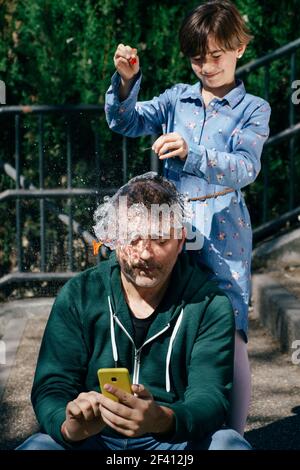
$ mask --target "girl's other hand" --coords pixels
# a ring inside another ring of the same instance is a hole
[[[164,159],[174,157],[178,157],[183,160],[185,160],[187,156],[189,150],[188,145],[181,135],[175,132],[162,135],[153,143],[152,150],[158,155],[159,159]]]

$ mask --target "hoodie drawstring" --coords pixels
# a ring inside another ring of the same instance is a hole
[[[167,354],[166,359],[166,391],[170,393],[170,377],[169,368],[172,350],[173,344],[174,341],[179,328],[182,320],[183,314],[183,308],[176,322],[174,329],[170,338]]]
[[[184,311],[182,307],[181,312],[177,320],[169,342],[168,349],[166,357],[166,391],[170,393],[170,375],[169,370],[170,362],[172,351],[173,344],[181,323]],[[117,368],[118,354],[115,335],[114,324],[114,315],[112,307],[111,302],[110,296],[108,296],[108,300],[110,315],[110,329],[113,357],[115,364]],[[161,334],[170,327],[170,323],[164,329],[144,343],[143,346],[154,339]],[[130,337],[125,329],[122,324],[118,321],[119,325],[129,337],[132,342],[134,341]]]
[[[111,342],[112,346],[113,356],[115,363],[115,367],[117,367],[118,355],[117,347],[116,343],[114,327],[114,316],[110,298],[110,296],[108,296],[108,300],[110,313],[110,324]]]

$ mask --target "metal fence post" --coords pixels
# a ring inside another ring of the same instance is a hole
[[[73,271],[74,262],[73,257],[73,207],[72,200],[73,199],[69,198],[67,203],[69,220],[68,227],[68,256],[69,258],[68,267],[70,271]],[[67,122],[67,187],[70,191],[72,188],[72,123],[70,117]]]
[[[289,210],[292,210],[294,208],[295,200],[295,166],[294,162],[295,148],[295,138],[291,137],[289,144]],[[296,54],[295,52],[291,54],[290,63],[290,78],[292,84],[296,78]],[[290,96],[289,107],[289,125],[292,126],[295,124],[295,107]]]
[[[39,188],[44,190],[44,122],[43,115],[39,114],[38,118],[39,130],[38,142],[39,148]],[[46,268],[46,261],[45,238],[45,201],[42,197],[39,202],[40,208],[40,268],[43,273]]]
[[[18,271],[23,272],[23,259],[22,236],[22,232],[21,209],[21,201],[19,197],[16,197],[16,233],[17,255],[17,263]],[[15,145],[16,179],[16,190],[20,190],[20,114],[15,114]]]
[[[123,179],[123,183],[124,185],[127,181],[127,175],[128,171],[127,164],[128,159],[127,150],[127,138],[125,137],[123,137],[122,142],[122,167]]]

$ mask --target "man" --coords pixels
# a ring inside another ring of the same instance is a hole
[[[222,427],[226,421],[233,374],[234,317],[229,300],[193,261],[188,252],[182,253],[185,237],[183,201],[172,183],[154,173],[147,173],[131,180],[96,211],[95,235],[116,250],[107,261],[76,276],[63,287],[54,304],[43,338],[32,393],[32,402],[43,432],[28,439],[19,449],[75,449],[122,450],[126,449],[161,450],[204,449],[249,449],[250,445],[234,431]],[[111,367],[127,367],[132,378],[132,395],[107,384],[105,389],[118,398],[116,402],[99,393],[97,369]]]

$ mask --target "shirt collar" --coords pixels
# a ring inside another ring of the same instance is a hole
[[[242,80],[237,79],[235,88],[234,88],[222,98],[215,98],[215,100],[221,102],[225,100],[227,101],[231,108],[233,108],[240,103],[240,101],[245,97],[246,91]],[[202,85],[201,81],[200,81],[190,86],[184,91],[180,97],[180,100],[188,99],[195,100],[200,100],[202,104],[202,97],[200,93],[201,89],[202,89]]]
[[[189,99],[193,100],[197,100],[202,99],[200,92],[202,86],[201,82],[197,82],[193,85],[189,85],[183,93],[181,94],[180,99],[181,100]]]
[[[244,97],[246,93],[246,91],[242,80],[238,79],[237,78],[235,88],[234,88],[221,99],[223,100],[227,100],[228,104],[233,108],[239,104],[240,102]]]

